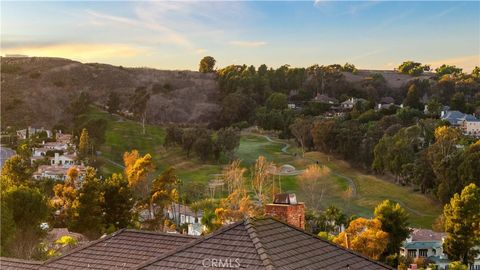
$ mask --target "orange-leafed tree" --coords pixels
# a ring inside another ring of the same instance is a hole
[[[218,218],[223,224],[240,220],[246,217],[258,216],[262,214],[261,210],[262,208],[255,204],[247,193],[245,189],[236,189],[226,198],[222,199],[220,203],[220,207],[215,210],[215,213]]]
[[[340,245],[355,251],[373,259],[378,260],[380,256],[385,250],[387,248],[388,240],[388,234],[381,229],[382,225],[380,220],[376,219],[371,219],[359,218],[352,221],[347,229],[334,239],[334,242]]]
[[[152,157],[149,153],[141,157],[137,150],[133,150],[130,152],[125,152],[123,157],[125,166],[125,174],[127,177],[129,185],[133,189],[136,194],[142,198],[148,195],[149,191],[148,177],[149,173],[153,171],[154,167]]]

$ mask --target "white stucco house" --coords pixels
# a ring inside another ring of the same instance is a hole
[[[353,108],[357,103],[361,103],[368,102],[365,99],[361,98],[355,98],[353,97],[341,103],[340,106],[342,109],[349,110],[353,109]]]
[[[413,228],[410,235],[402,245],[400,251],[400,255],[414,259],[417,258],[424,258],[427,263],[433,263],[437,265],[439,270],[447,270],[448,266],[451,262],[443,252],[443,243],[446,233],[436,232],[426,229],[421,229]],[[480,270],[480,254],[476,259],[474,264],[469,266],[469,270]]]
[[[74,165],[76,160],[76,155],[74,154],[60,155],[59,153],[55,153],[55,156],[51,158],[50,159],[50,164],[53,165],[66,167],[68,168]]]

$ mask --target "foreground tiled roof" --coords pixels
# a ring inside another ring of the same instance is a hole
[[[222,229],[207,237],[198,240],[171,252],[165,254],[138,267],[137,269],[201,269],[205,266],[211,266],[215,261],[215,268],[231,268],[236,266],[240,268],[251,269],[343,269],[357,270],[392,269],[387,266],[345,249],[273,218],[261,218],[259,219],[250,219],[235,223]]]
[[[147,261],[160,256],[164,253],[168,252],[195,240],[195,237],[178,234],[173,234],[124,229],[79,248],[75,249],[64,255],[45,262],[41,269],[128,269]]]
[[[0,269],[5,270],[25,270],[38,269],[40,268],[41,262],[34,261],[30,261],[17,259],[4,257],[0,257]]]

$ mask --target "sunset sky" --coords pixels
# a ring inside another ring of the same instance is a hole
[[[266,2],[259,1],[239,2],[106,2],[7,2],[1,1],[1,54],[25,54],[31,56],[58,56],[86,62],[99,62],[127,66],[144,66],[165,69],[197,69],[199,60],[206,55],[215,56],[220,67],[232,64],[265,64],[276,67],[285,64],[296,66],[309,66],[313,64],[354,63],[358,68],[379,69],[392,69],[405,60],[415,60],[435,67],[443,63],[457,65],[469,72],[475,66],[480,64],[480,1],[457,2],[409,1],[404,2],[382,1],[362,1],[348,2],[342,1]]]

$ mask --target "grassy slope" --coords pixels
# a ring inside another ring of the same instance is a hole
[[[347,163],[318,152],[311,152],[306,154],[305,158],[282,152],[284,144],[271,142],[259,135],[243,135],[236,156],[242,160],[242,165],[250,168],[259,155],[263,155],[269,160],[274,162],[278,165],[290,164],[299,169],[303,169],[314,160],[326,165],[336,173],[352,178],[357,188],[357,196],[349,199],[347,195],[349,184],[348,180],[339,176],[332,175],[325,183],[326,190],[323,201],[323,206],[335,205],[350,213],[365,216],[371,216],[376,205],[385,199],[389,199],[400,203],[410,212],[412,225],[429,228],[436,217],[441,211],[441,206],[424,196],[413,192],[409,188],[403,187],[384,181],[373,175],[366,175],[350,167]],[[108,120],[105,145],[101,148],[104,164],[100,170],[105,174],[122,171],[122,168],[106,160],[110,160],[122,164],[122,158],[123,152],[135,149],[139,150],[142,154],[149,153],[153,156],[157,169],[157,173],[168,166],[175,166],[179,176],[183,181],[196,181],[206,183],[221,172],[222,164],[203,164],[195,158],[188,158],[179,148],[165,149],[162,145],[165,131],[159,126],[147,126],[146,135],[143,135],[141,125],[133,121],[121,120],[117,117],[92,108],[90,112],[91,118],[103,118]],[[295,176],[281,176],[281,186],[283,192],[298,192],[300,199],[302,195],[298,188]],[[289,153],[294,153],[297,149],[288,149]]]

